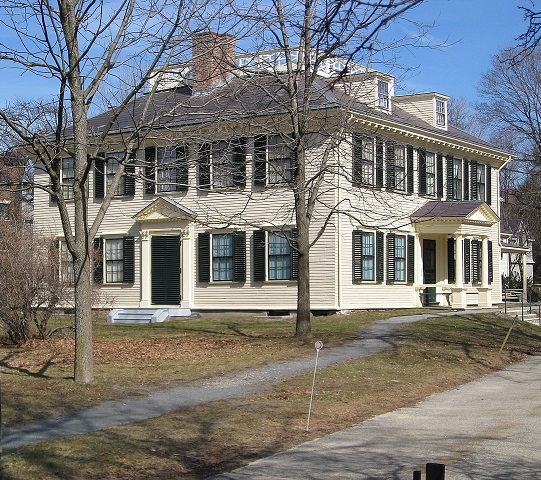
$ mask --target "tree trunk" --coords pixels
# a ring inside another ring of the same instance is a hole
[[[78,383],[91,383],[93,380],[92,322],[91,299],[92,286],[91,281],[91,261],[86,255],[82,260],[77,262],[82,264],[76,270],[75,297],[75,344],[74,367],[74,380]]]

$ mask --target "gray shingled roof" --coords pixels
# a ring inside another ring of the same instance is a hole
[[[434,218],[465,218],[481,205],[485,202],[480,201],[430,201],[411,214],[411,217],[416,218],[421,218],[425,217]]]
[[[251,77],[232,79],[229,83],[204,94],[192,95],[191,87],[185,86],[155,93],[145,120],[153,125],[153,129],[178,127],[224,120],[241,120],[251,117],[287,113],[287,94],[282,79],[269,75],[255,75]],[[491,147],[488,143],[450,126],[447,131],[439,129],[393,105],[392,114],[380,112],[344,93],[340,87],[324,79],[316,79],[311,94],[312,110],[343,108],[356,113],[393,121],[398,124],[422,129],[435,134],[469,142],[482,146]],[[131,132],[135,126],[134,120],[139,120],[149,95],[142,95],[126,107],[119,115],[110,133]],[[112,115],[113,109],[89,119],[89,130],[94,133],[101,132]],[[302,88],[298,97],[302,100]],[[66,130],[68,138],[71,133]]]

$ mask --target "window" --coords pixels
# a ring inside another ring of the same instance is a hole
[[[436,191],[436,171],[435,156],[433,153],[427,152],[426,155],[426,195],[435,195]]]
[[[353,135],[352,142],[353,170],[352,174],[354,183],[358,183],[364,185],[374,185],[374,167],[375,163],[374,144],[374,139],[357,135]]]
[[[268,237],[268,276],[269,280],[287,280],[291,279],[291,249],[289,237],[290,237],[290,232],[285,232],[280,234],[269,232]]]
[[[94,243],[94,279],[96,283],[103,283],[105,277],[105,284],[124,283],[134,283],[134,237],[121,237],[119,238],[95,238]]]
[[[400,235],[396,235],[395,240],[395,247],[394,268],[395,266],[394,277],[395,281],[406,281],[406,236]]]
[[[486,186],[485,173],[485,164],[477,164],[476,174],[477,176],[477,200],[485,201],[485,190]],[[474,172],[471,173],[475,174]]]
[[[73,187],[75,178],[74,165],[74,159],[70,157],[62,159],[62,169],[61,174],[62,192],[65,200],[69,200],[74,198],[74,192]]]
[[[245,187],[246,181],[246,165],[245,161],[246,153],[246,138],[241,138],[230,141],[221,141],[212,143],[202,144],[199,147],[198,172],[198,187],[203,189],[218,188]]]
[[[293,152],[287,143],[287,139],[279,135],[261,135],[254,138],[254,184],[263,186],[287,183],[293,179],[295,165],[293,161]]]
[[[212,236],[212,258],[213,280],[216,281],[232,281],[234,271],[233,266],[234,262],[233,237],[231,234],[217,234]]]
[[[380,80],[378,82],[378,106],[383,109],[388,110],[389,108],[389,86],[388,82],[387,82]]]
[[[404,146],[394,146],[394,156],[395,184],[395,188],[404,191],[406,188],[406,165],[405,150]]]
[[[198,269],[198,278],[199,282],[222,281],[229,281],[244,282],[246,279],[246,232],[239,231],[228,233],[216,233],[204,232],[198,234],[198,257],[197,261]]]
[[[447,126],[446,125],[446,105],[444,101],[440,100],[436,100],[436,126],[443,127]]]
[[[290,280],[298,278],[298,253],[296,247],[296,229],[287,231],[275,232],[260,230],[254,231],[253,244],[253,261],[254,269],[253,273],[255,281],[276,280]]]
[[[94,193],[96,198],[103,198],[106,192],[108,192],[113,181],[120,164],[120,160],[124,159],[126,153],[122,152],[114,152],[106,155],[100,154],[105,158],[98,158],[95,160],[94,177]],[[135,179],[133,175],[135,172],[135,165],[132,163],[127,163],[124,168],[125,174],[121,177],[113,196],[133,196],[135,193]]]
[[[73,284],[74,280],[73,262],[71,254],[68,249],[65,241],[60,241],[59,248],[60,246],[60,280],[64,283]]]
[[[145,193],[150,194],[175,191],[184,191],[188,189],[189,176],[188,149],[185,144],[180,146],[156,147],[153,146],[145,148]]]
[[[462,200],[462,183],[463,185],[462,177],[463,179],[462,172],[462,160],[454,158],[453,161],[453,200]]]
[[[362,232],[362,276],[363,280],[374,280],[375,264],[375,252],[374,233]]]
[[[10,211],[10,203],[8,202],[0,202],[0,220],[7,220],[9,219]]]

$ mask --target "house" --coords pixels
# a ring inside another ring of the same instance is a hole
[[[288,186],[297,163],[289,148],[288,111],[277,102],[285,89],[280,76],[267,74],[269,69],[280,72],[281,52],[236,56],[233,37],[209,33],[194,38],[193,64],[162,72],[149,114],[155,121],[140,143],[102,223],[95,245],[99,253],[94,280],[116,308],[162,307],[170,310],[291,312],[296,309],[297,263],[292,191]],[[311,310],[325,312],[372,308],[414,307],[429,303],[461,308],[470,305],[487,307],[501,301],[498,174],[510,155],[447,124],[447,97],[438,93],[399,96],[394,93],[394,77],[353,64],[346,75],[341,59],[330,59],[321,69],[311,92],[310,141],[305,150],[307,172],[324,171],[311,223],[311,238],[320,237],[311,250]],[[133,128],[146,100],[143,95],[119,115],[91,175],[90,217],[98,211],[124,150],[124,138]],[[55,204],[44,191],[35,193],[34,231],[56,235],[62,242],[62,229]],[[73,174],[73,160],[65,157],[62,161],[63,193],[69,197]],[[97,133],[112,115],[108,111],[89,120],[89,129]]]

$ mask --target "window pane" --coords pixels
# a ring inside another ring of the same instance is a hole
[[[160,192],[174,191],[176,188],[176,167],[175,163],[176,159],[176,148],[172,147],[161,147],[157,149],[157,170],[156,168],[157,191]]]
[[[390,108],[389,107],[389,100],[388,83],[380,80],[379,82],[378,80],[378,95],[379,107],[386,109]]]
[[[405,190],[406,180],[406,171],[405,150],[404,146],[397,146],[394,148],[395,164],[395,188],[399,190]]]
[[[395,281],[406,281],[406,236],[395,236]]]
[[[74,199],[74,194],[73,187],[75,175],[74,170],[74,159],[70,157],[62,159],[62,181],[61,179],[63,195],[65,199]]]
[[[291,151],[281,137],[277,135],[273,135],[268,137],[268,165],[269,171],[268,173],[269,183],[272,184],[284,183],[292,179]]]
[[[485,201],[485,165],[483,164],[478,164],[477,167],[477,200]]]
[[[230,234],[216,234],[212,236],[212,253],[213,275],[213,281],[233,281],[233,236]]]
[[[426,155],[426,193],[429,195],[435,195],[435,154],[427,152]]]
[[[123,282],[123,239],[105,239],[105,253],[106,275],[106,283],[116,283]]]
[[[120,162],[116,159],[122,159],[124,156],[124,152],[115,152],[107,155],[106,168],[106,185],[108,190],[117,171]],[[114,195],[125,195],[125,176],[122,176],[116,189]]]
[[[445,126],[446,122],[445,121],[445,104],[444,102],[440,100],[436,100],[436,125],[441,126]]]
[[[456,200],[462,200],[462,159],[453,159],[453,198]]]
[[[363,138],[362,141],[362,147],[361,170],[361,183],[368,185],[374,185],[374,144],[373,139]]]
[[[269,279],[272,280],[287,280],[291,279],[291,251],[288,239],[290,232],[284,232],[284,234],[280,235],[270,232],[268,235],[268,257]]]
[[[61,240],[60,245],[60,250],[61,272],[61,278],[62,282],[71,284],[74,280],[74,273],[73,268],[72,257],[69,251],[65,242]]]
[[[374,263],[374,233],[363,232],[362,237],[362,276],[363,280],[374,280],[375,276],[374,275],[375,268]]]

